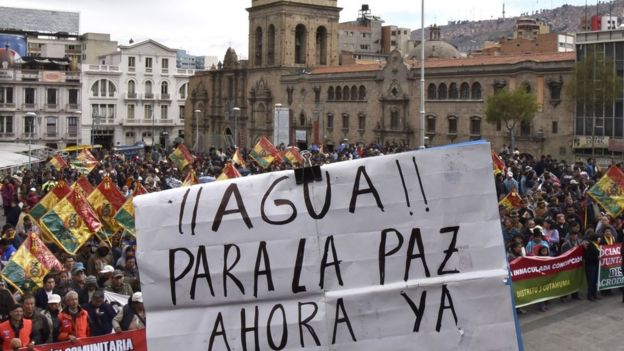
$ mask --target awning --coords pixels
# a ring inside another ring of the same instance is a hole
[[[102,145],[79,145],[77,146],[71,146],[67,147],[62,150],[64,152],[70,152],[81,151],[85,149],[89,149],[87,150],[93,149],[102,148]]]
[[[23,165],[28,165],[29,161],[29,157],[26,155],[15,153],[14,152],[0,151],[0,169],[4,169],[25,166]],[[43,161],[34,157],[30,157],[30,163],[36,163]]]
[[[28,152],[29,148],[29,144],[19,143],[8,143],[2,142],[4,143],[0,143],[0,151],[9,152]],[[46,146],[42,145],[35,144],[31,144],[30,147],[31,151],[46,149]]]

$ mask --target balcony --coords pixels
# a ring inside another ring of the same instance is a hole
[[[168,94],[162,94],[159,96],[159,100],[171,100],[171,98],[170,94],[166,93]]]
[[[169,69],[167,68],[163,68],[161,73],[163,74],[167,74],[169,73]]]
[[[81,73],[79,72],[66,72],[65,75],[65,80],[68,82],[80,82],[81,80]]]
[[[16,108],[16,104],[14,103],[0,103],[0,110],[9,110],[14,109]]]
[[[9,132],[5,133],[0,133],[0,139],[14,139],[15,137],[15,133]]]
[[[24,103],[26,104],[22,104],[22,109],[25,111],[36,111],[38,108],[37,104],[31,103]]]
[[[128,72],[132,73],[136,72],[136,67],[132,66],[129,66],[128,68]]]
[[[39,79],[39,71],[35,70],[22,70],[22,74],[21,76],[22,80],[31,81],[38,81]]]
[[[136,92],[127,92],[125,98],[127,100],[137,100],[138,98],[138,96]]]
[[[78,104],[68,104],[65,106],[65,110],[68,111],[79,111],[80,109],[80,105]]]
[[[47,132],[49,133],[45,133],[44,138],[45,139],[58,139],[59,136],[57,132]]]
[[[176,71],[176,75],[187,76],[191,76],[195,74],[195,70],[193,69],[177,69]]]
[[[59,110],[59,105],[57,104],[45,104],[44,109],[47,112],[58,112]]]
[[[144,93],[144,99],[153,100],[154,98],[154,94],[152,93]]]
[[[152,126],[150,125],[159,126],[173,126],[175,122],[171,119],[154,119],[156,120],[148,119],[126,119],[122,122],[124,126]]]
[[[146,67],[145,69],[145,73],[148,74],[152,74],[153,70],[151,67]]]
[[[87,70],[89,72],[112,73],[110,74],[121,74],[121,72],[119,66],[111,65],[88,65]]]

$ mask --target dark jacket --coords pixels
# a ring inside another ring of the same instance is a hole
[[[24,316],[24,319],[31,320],[32,322],[32,333],[31,340],[35,342],[38,345],[46,343],[48,339],[50,334],[50,330],[47,318],[46,318],[40,311],[36,310],[31,318]]]
[[[91,336],[98,336],[110,334],[113,329],[112,319],[117,315],[114,309],[109,303],[104,302],[98,309],[90,303],[86,304],[83,308],[89,313],[89,319],[91,334]]]
[[[45,310],[48,306],[48,297],[46,292],[44,288],[41,288],[36,291],[35,296],[35,303],[36,307],[42,309],[40,310]]]
[[[600,252],[598,248],[592,243],[590,242],[585,249],[583,256],[583,258],[587,266],[598,266],[599,262]]]

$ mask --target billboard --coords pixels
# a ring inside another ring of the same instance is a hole
[[[273,143],[277,148],[282,143],[287,147],[290,143],[290,115],[289,108],[285,107],[276,107],[275,110],[274,124]]]
[[[22,57],[27,55],[27,42],[25,36],[6,34],[0,34],[0,60],[5,61],[8,56],[10,64],[18,60]]]

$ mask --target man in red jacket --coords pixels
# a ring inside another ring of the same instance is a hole
[[[11,345],[14,339],[20,339],[22,348],[28,346],[28,350],[34,350],[34,342],[32,325],[32,321],[23,318],[23,309],[21,304],[14,304],[9,311],[10,319],[0,324],[0,337],[2,341],[2,351],[11,351],[12,349]]]
[[[69,291],[65,297],[65,301],[66,307],[60,312],[58,317],[60,326],[59,327],[59,334],[58,341],[75,341],[80,338],[84,338],[90,335],[88,318],[89,319],[87,311],[80,307],[78,301],[78,294],[74,291]]]

